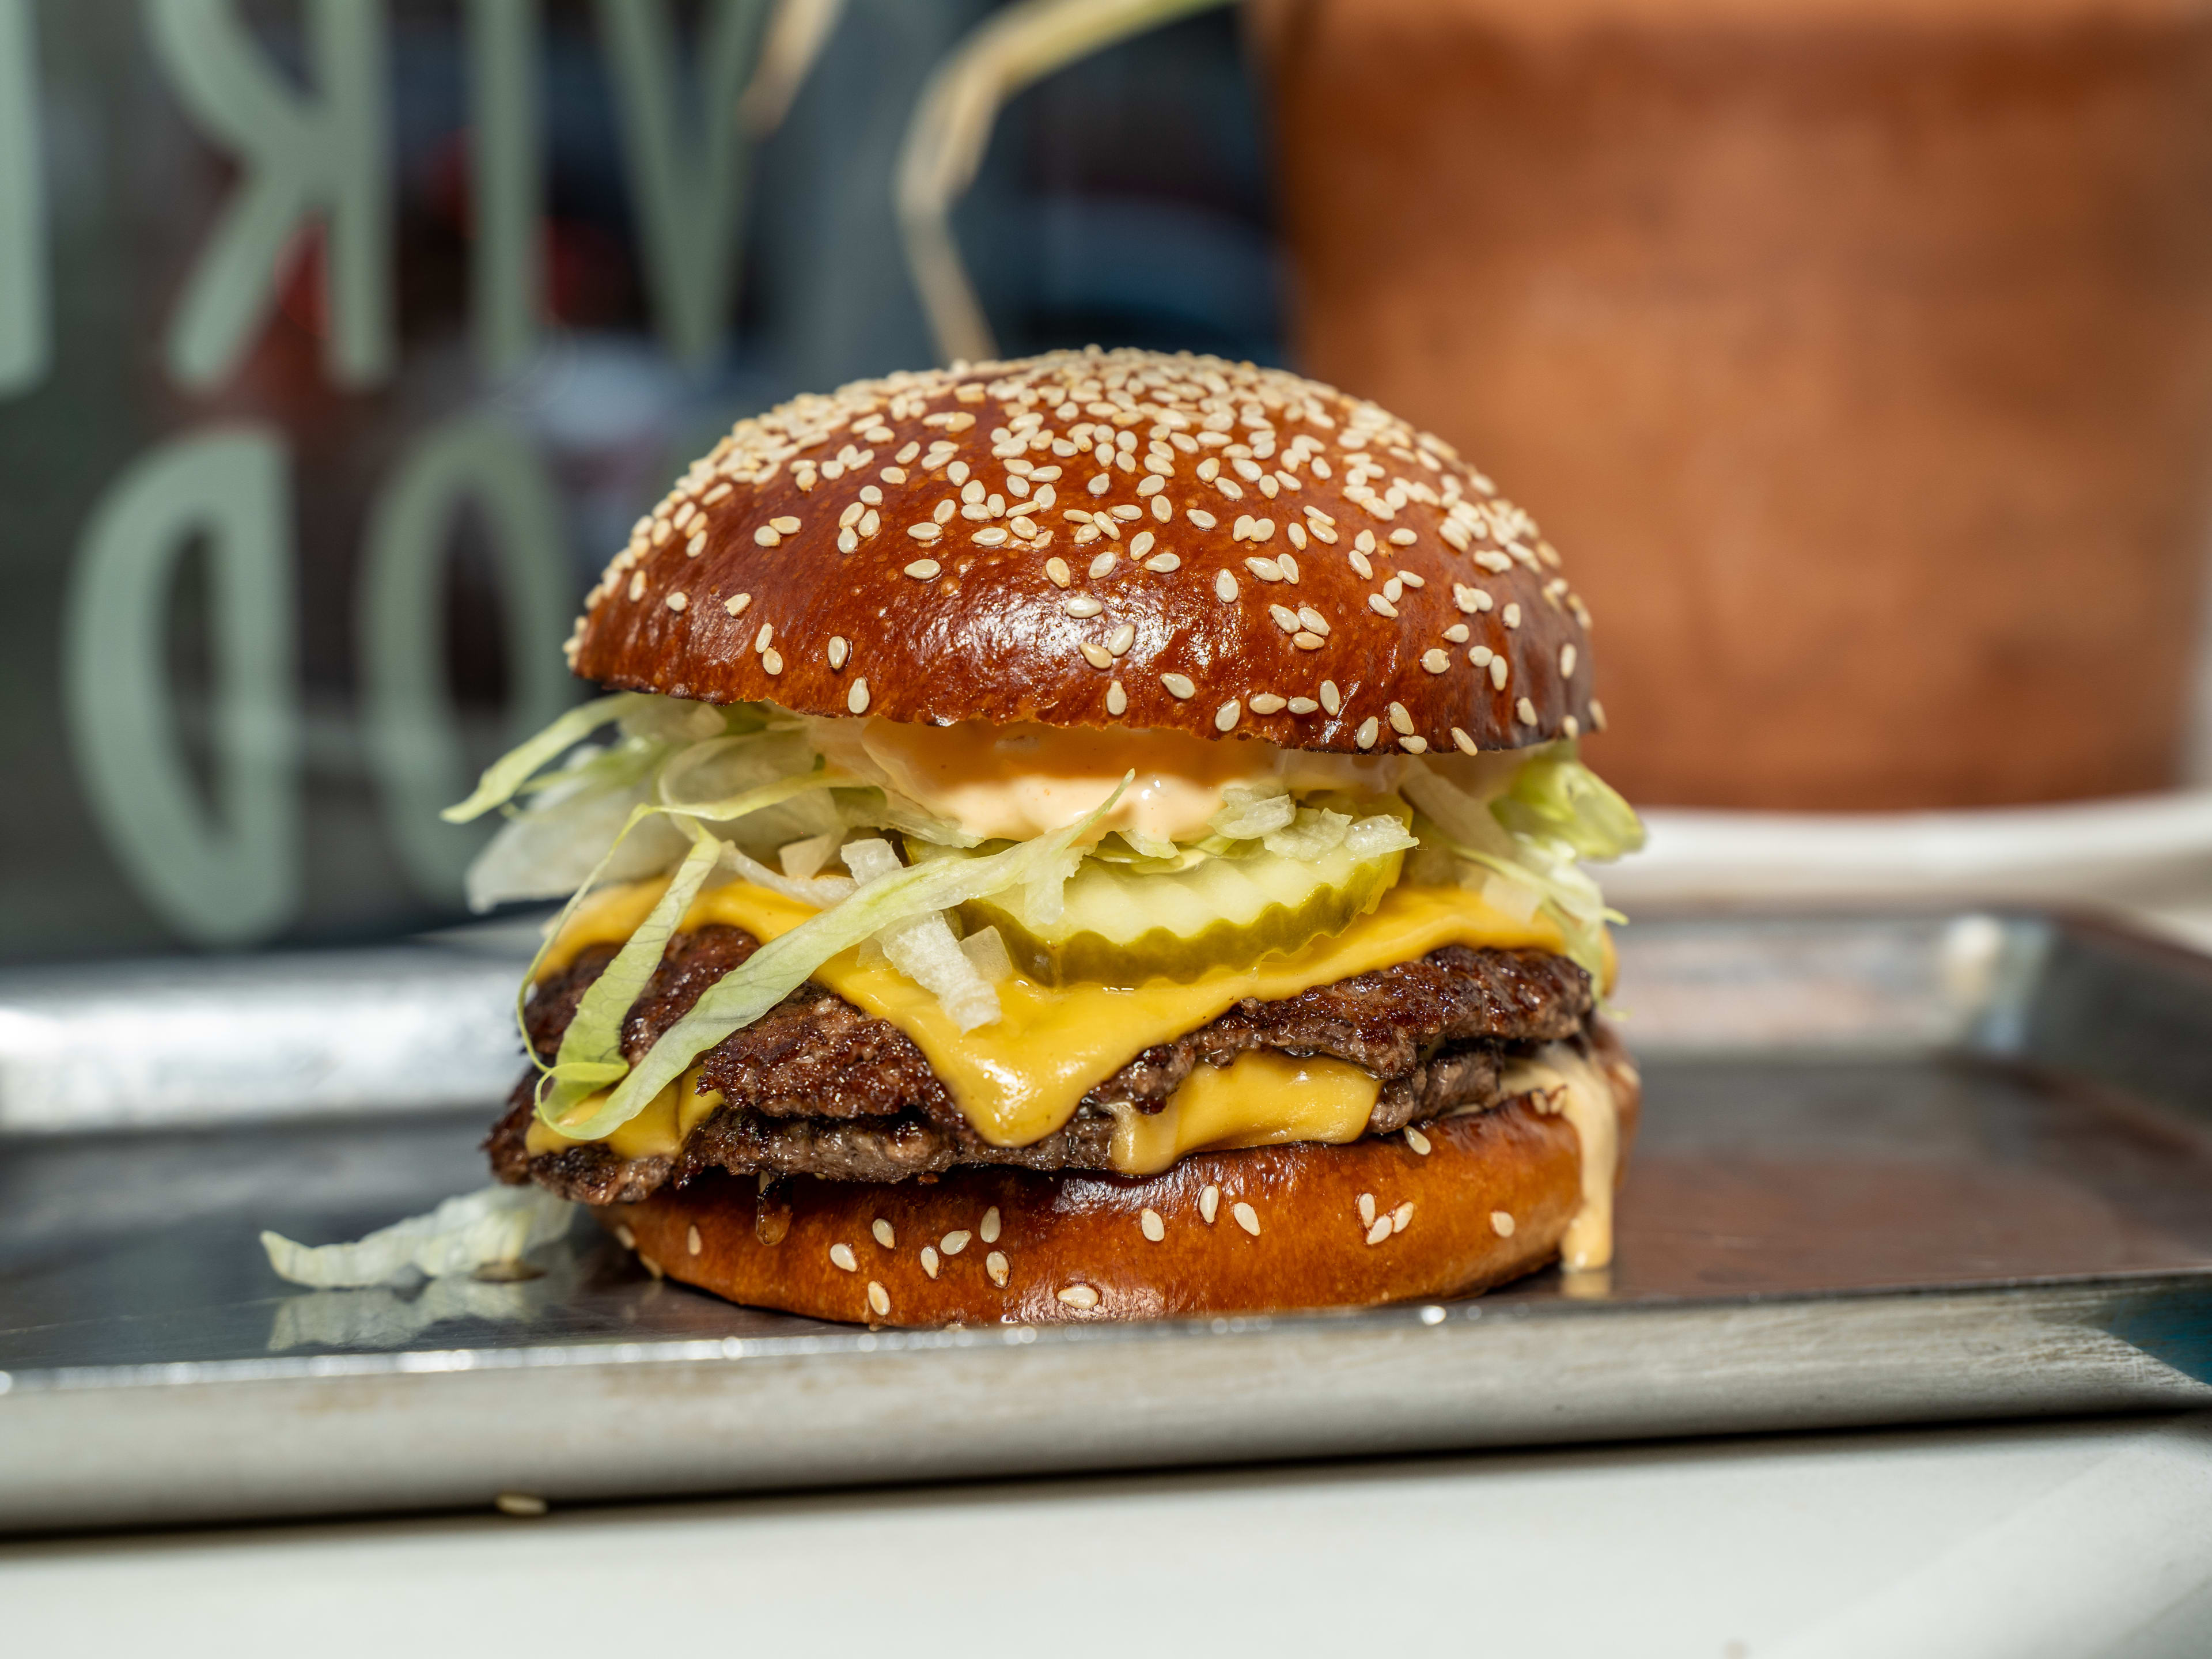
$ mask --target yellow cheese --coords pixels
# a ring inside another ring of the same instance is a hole
[[[1132,1175],[1158,1174],[1189,1152],[1297,1142],[1348,1143],[1361,1136],[1380,1092],[1379,1079],[1362,1067],[1338,1060],[1294,1057],[1270,1051],[1248,1051],[1225,1068],[1200,1064],[1158,1112],[1146,1115],[1124,1103],[1114,1105],[1116,1125],[1109,1153],[1115,1170]]]
[[[629,1159],[657,1156],[675,1157],[692,1129],[723,1102],[717,1091],[699,1091],[699,1068],[695,1067],[677,1082],[665,1087],[635,1116],[605,1136],[604,1144],[619,1157]],[[565,1136],[538,1117],[532,1118],[526,1134],[526,1150],[532,1157],[586,1144]],[[579,1117],[588,1116],[604,1101],[605,1091],[582,1099],[574,1109]]]
[[[1146,1048],[1204,1025],[1244,998],[1274,1001],[1351,975],[1413,959],[1448,944],[1564,951],[1558,928],[1541,914],[1516,920],[1466,889],[1398,886],[1386,894],[1376,908],[1335,935],[1241,969],[1216,969],[1189,982],[1155,981],[1136,988],[1082,984],[1051,988],[1018,976],[999,986],[1003,1018],[991,1025],[963,1034],[933,996],[880,961],[863,963],[856,951],[845,952],[817,969],[811,976],[865,1012],[895,1024],[915,1042],[980,1136],[1000,1147],[1029,1146],[1063,1127],[1084,1095]],[[611,890],[583,906],[547,951],[540,976],[556,973],[589,945],[621,942],[644,919],[665,884],[653,882]],[[810,908],[747,884],[733,883],[700,895],[683,920],[685,930],[720,923],[742,927],[765,941],[789,931],[815,914]]]

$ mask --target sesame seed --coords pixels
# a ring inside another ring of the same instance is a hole
[[[750,604],[751,597],[749,592],[741,592],[732,596],[724,601],[724,610],[733,617],[742,615]]]
[[[1396,618],[1399,614],[1395,605],[1382,593],[1371,593],[1367,597],[1370,608],[1378,614],[1389,618]]]
[[[860,538],[854,530],[847,528],[839,530],[836,540],[837,548],[841,553],[850,553],[857,550]]]
[[[702,1254],[703,1242],[700,1231],[696,1224],[688,1226],[686,1238],[687,1253],[694,1257]]]
[[[1503,690],[1507,682],[1510,672],[1506,659],[1502,656],[1492,656],[1489,665],[1489,671],[1494,689]]]
[[[1417,735],[1401,735],[1397,739],[1399,745],[1407,752],[1418,755],[1425,752],[1428,746],[1426,738]]]
[[[857,1272],[857,1259],[849,1245],[841,1242],[832,1245],[829,1251],[829,1258],[833,1265],[842,1270],[848,1272]]]
[[[1328,635],[1330,630],[1328,623],[1319,611],[1310,606],[1300,606],[1297,613],[1297,619],[1307,630],[1323,636]]]
[[[1004,1254],[994,1250],[988,1255],[986,1260],[986,1270],[994,1284],[1002,1288],[1007,1284],[1009,1274],[1009,1262]]]
[[[1187,516],[1194,525],[1201,529],[1209,530],[1216,527],[1218,522],[1215,515],[1205,509],[1194,507],[1187,510]]]
[[[779,545],[782,539],[781,535],[771,526],[763,526],[755,530],[753,538],[756,544],[763,547],[772,547]]]
[[[1094,557],[1088,568],[1088,574],[1093,580],[1101,578],[1111,572],[1118,560],[1118,553],[1111,549]]]
[[[1256,1237],[1261,1233],[1261,1223],[1256,1212],[1249,1203],[1240,1201],[1232,1206],[1231,1214],[1237,1224],[1250,1236]]]
[[[1148,530],[1138,532],[1132,538],[1129,550],[1132,558],[1141,558],[1150,551],[1155,542],[1154,533]]]
[[[1534,726],[1537,722],[1536,713],[1530,699],[1524,696],[1518,700],[1515,706],[1516,718],[1522,725]]]
[[[1371,1224],[1376,1217],[1376,1210],[1375,1197],[1371,1193],[1363,1192],[1358,1196],[1357,1207],[1363,1226]]]
[[[1382,591],[1384,597],[1395,605],[1401,599],[1404,592],[1404,584],[1400,577],[1395,575],[1385,581]]]
[[[801,520],[796,517],[787,515],[772,518],[769,522],[771,528],[786,536],[796,534],[801,527]]]
[[[890,1308],[888,1292],[880,1282],[870,1280],[866,1289],[866,1297],[870,1309],[879,1316],[888,1316]]]
[[[1272,583],[1283,581],[1285,574],[1276,560],[1262,557],[1247,557],[1243,562],[1246,568],[1261,581]]]
[[[1234,603],[1238,597],[1239,592],[1238,585],[1232,574],[1224,569],[1217,572],[1213,582],[1213,589],[1217,598],[1224,603]]]
[[[1194,696],[1196,688],[1191,678],[1178,673],[1166,673],[1160,677],[1162,684],[1170,695],[1179,700],[1188,700]]]
[[[1411,733],[1415,729],[1409,713],[1401,702],[1394,701],[1389,704],[1386,712],[1393,730],[1401,735]]]
[[[913,562],[904,567],[904,574],[912,578],[922,580],[932,580],[941,573],[941,566],[938,561],[925,558]]]
[[[1577,661],[1577,647],[1571,642],[1561,646],[1559,656],[1559,672],[1562,678],[1572,678]]]
[[[1127,653],[1133,644],[1135,637],[1134,624],[1124,623],[1118,627],[1109,635],[1106,642],[1108,651],[1114,656],[1118,657]]]
[[[1171,552],[1164,552],[1156,555],[1146,561],[1146,568],[1152,572],[1163,574],[1170,573],[1180,568],[1181,561],[1178,556]]]
[[[1300,630],[1301,623],[1298,613],[1281,605],[1270,605],[1269,614],[1284,632],[1295,634]]]
[[[1391,532],[1388,539],[1395,545],[1412,545],[1417,539],[1416,532],[1408,528],[1400,528]]]
[[[1057,586],[1063,588],[1068,586],[1072,580],[1072,573],[1064,561],[1055,556],[1046,561],[1045,570],[1048,579]]]
[[[995,547],[1005,544],[1008,538],[1008,531],[1004,527],[994,525],[986,526],[975,532],[971,538],[974,543],[981,545]]]
[[[1088,493],[1095,496],[1103,495],[1109,489],[1111,482],[1109,474],[1101,472],[1092,477],[1087,486]]]
[[[1200,1206],[1202,1218],[1208,1225],[1212,1224],[1215,1220],[1220,1197],[1219,1188],[1216,1185],[1209,1184],[1202,1189],[1200,1199]]]
[[[1001,1226],[1000,1212],[995,1206],[987,1208],[979,1224],[978,1234],[986,1244],[995,1243],[1000,1236]]]
[[[1374,574],[1372,565],[1364,555],[1355,550],[1349,556],[1349,561],[1357,574],[1364,579],[1371,580]]]
[[[1432,1150],[1432,1144],[1426,1135],[1418,1128],[1409,1125],[1404,1131],[1407,1144],[1416,1154],[1424,1157],[1429,1156]]]
[[[1109,714],[1118,717],[1126,712],[1127,705],[1127,694],[1121,682],[1115,680],[1109,685],[1107,695],[1106,704]]]
[[[645,573],[641,569],[633,574],[628,588],[628,598],[634,602],[641,598],[646,584]]]
[[[1279,712],[1285,707],[1285,700],[1277,694],[1264,692],[1254,695],[1249,700],[1249,707],[1255,714],[1267,715]]]
[[[1314,699],[1301,696],[1290,699],[1287,706],[1289,712],[1295,715],[1306,715],[1316,711],[1320,706]]]
[[[1478,752],[1478,747],[1471,737],[1462,728],[1455,726],[1450,729],[1450,735],[1455,746],[1463,753],[1472,755]]]
[[[923,521],[908,526],[907,532],[910,538],[925,542],[937,540],[942,533],[940,526],[933,521]]]
[[[1589,702],[1588,711],[1593,730],[1602,732],[1606,728],[1606,718],[1601,702],[1594,698]]]
[[[1088,641],[1079,642],[1079,651],[1093,667],[1103,670],[1111,668],[1114,659],[1112,654],[1103,647]]]
[[[705,547],[707,539],[706,532],[702,530],[696,533],[686,542],[685,553],[687,557],[697,557]]]
[[[1379,1216],[1374,1220],[1366,1234],[1366,1243],[1371,1247],[1376,1245],[1389,1237],[1392,1231],[1392,1224],[1389,1216]]]
[[[1303,550],[1308,545],[1308,538],[1304,527],[1296,521],[1290,521],[1286,526],[1286,537],[1294,547]]]
[[[1508,629],[1518,629],[1522,620],[1521,608],[1517,603],[1508,603],[1499,615]]]
[[[1371,748],[1379,737],[1379,722],[1376,717],[1369,716],[1355,731],[1355,741],[1361,749]]]
[[[895,1232],[891,1224],[881,1218],[877,1218],[871,1224],[872,1235],[878,1244],[887,1249],[894,1248],[896,1244]]]
[[[1286,553],[1276,556],[1275,562],[1285,580],[1294,585],[1299,581],[1300,574],[1299,568],[1293,556]]]
[[[833,635],[827,647],[827,657],[832,669],[842,669],[849,656],[849,643],[842,636]]]
[[[1097,1307],[1100,1299],[1098,1291],[1091,1285],[1079,1284],[1061,1288],[1055,1293],[1058,1300],[1069,1306],[1085,1310]]]
[[[616,1237],[625,1249],[635,1249],[636,1241],[634,1232],[627,1224],[617,1224],[615,1230]]]
[[[1151,501],[1151,508],[1153,518],[1159,522],[1165,523],[1172,520],[1174,510],[1173,506],[1164,495],[1155,495]]]
[[[877,485],[868,484],[861,487],[858,493],[860,500],[865,504],[871,507],[881,507],[884,494]]]
[[[1232,730],[1240,720],[1242,711],[1239,702],[1233,699],[1221,705],[1215,714],[1213,723],[1218,731],[1225,733]]]
[[[1565,735],[1570,738],[1578,738],[1580,734],[1580,722],[1573,714],[1568,714],[1563,718],[1562,727]]]
[[[667,595],[665,602],[668,609],[679,613],[685,610],[688,605],[688,595],[679,590]]]
[[[939,1242],[939,1247],[945,1256],[957,1256],[971,1240],[972,1235],[968,1230],[957,1230],[945,1235]]]
[[[1292,635],[1292,642],[1298,648],[1305,650],[1315,650],[1319,648],[1326,642],[1322,635],[1303,629]]]
[[[761,659],[762,665],[766,673],[772,677],[780,675],[784,666],[784,662],[781,653],[773,647],[762,653]]]
[[[870,691],[867,680],[863,677],[855,679],[848,691],[847,701],[849,713],[857,715],[866,713],[870,702]]]
[[[1334,717],[1341,711],[1341,697],[1339,690],[1333,680],[1324,680],[1318,689],[1320,702],[1326,711]]]
[[[940,1258],[936,1249],[930,1246],[924,1246],[920,1252],[920,1261],[925,1273],[933,1280],[938,1277],[940,1263]]]
[[[858,527],[862,538],[871,538],[877,534],[881,526],[880,514],[872,508],[864,514]]]
[[[1063,608],[1066,614],[1079,618],[1087,618],[1099,615],[1104,610],[1102,602],[1088,595],[1078,595],[1065,600]]]
[[[1390,1218],[1394,1233],[1403,1232],[1410,1223],[1415,1208],[1414,1202],[1407,1201],[1400,1205],[1392,1212]]]
[[[1158,1243],[1164,1241],[1165,1231],[1164,1220],[1155,1210],[1146,1206],[1140,1212],[1139,1226],[1143,1236],[1151,1242]]]

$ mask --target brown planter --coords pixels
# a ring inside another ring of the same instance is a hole
[[[2212,508],[2212,22],[2201,7],[2134,0],[1289,0],[1262,13],[1276,84],[1284,203],[1297,268],[1299,365],[1443,434],[1537,514],[1595,610],[1601,686],[1613,726],[1592,754],[1631,795],[1651,802],[1814,808],[1889,808],[2046,799],[2159,788],[2173,781],[2199,629]]]

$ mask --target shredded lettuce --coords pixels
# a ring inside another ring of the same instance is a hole
[[[574,1206],[539,1187],[494,1186],[445,1200],[428,1214],[404,1219],[353,1242],[310,1248],[265,1230],[259,1237],[273,1270],[288,1281],[316,1288],[351,1288],[390,1284],[418,1274],[437,1279],[511,1261],[567,1232]]]
[[[465,823],[507,802],[537,773],[607,725],[615,722],[642,703],[659,701],[639,694],[623,693],[598,699],[568,711],[533,737],[501,757],[483,773],[477,789],[465,799],[440,814],[447,823]]]
[[[1508,790],[1492,804],[1492,812],[1509,832],[1535,840],[1564,842],[1578,859],[1612,860],[1644,846],[1644,829],[1628,803],[1571,752],[1550,752],[1530,759],[1518,769]]]
[[[995,990],[960,949],[960,942],[946,914],[940,909],[894,923],[874,936],[894,969],[938,997],[940,1005],[963,1032],[999,1020],[1000,1008]],[[902,866],[897,854],[887,842],[872,838],[844,848],[842,856],[856,878],[863,884],[892,876]]]
[[[550,1122],[559,1125],[592,1093],[618,1080],[628,1068],[621,1052],[622,1029],[630,1010],[659,965],[665,946],[698,891],[724,855],[725,844],[694,819],[682,820],[694,843],[657,903],[585,992],[563,1035],[555,1061],[540,1084],[540,1113]]]
[[[1291,821],[1262,836],[1262,845],[1271,854],[1305,861],[1312,861],[1327,856],[1343,843],[1354,819],[1349,815],[1324,808],[1298,807]]]
[[[1224,789],[1224,806],[1207,821],[1211,830],[1231,840],[1256,840],[1291,825],[1297,814],[1297,804],[1279,781],[1269,781],[1273,787],[1255,788],[1233,784]]]
[[[680,1076],[702,1053],[761,1016],[831,957],[896,923],[1027,884],[1079,852],[1078,843],[1118,802],[1133,774],[1097,808],[1058,830],[1014,845],[1004,852],[974,860],[942,860],[909,866],[860,885],[850,897],[769,943],[708,989],[586,1117],[554,1126],[575,1139],[600,1139],[637,1115],[663,1088]]]

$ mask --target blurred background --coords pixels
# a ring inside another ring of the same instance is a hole
[[[0,957],[16,962],[385,940],[460,920],[459,873],[482,833],[434,821],[487,760],[576,696],[557,651],[580,591],[672,474],[732,421],[798,392],[978,351],[1142,343],[1291,366],[1376,399],[1450,440],[1540,518],[1592,601],[1609,732],[1590,758],[1655,815],[1654,852],[1621,883],[1642,903],[2212,891],[2202,644],[2212,512],[2212,11],[2183,0],[1111,0],[1003,7],[971,0],[0,0]]]

